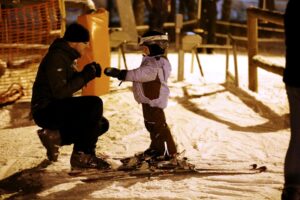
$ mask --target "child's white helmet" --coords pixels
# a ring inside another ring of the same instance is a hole
[[[155,44],[157,45],[162,49],[166,49],[168,47],[169,43],[168,39],[168,35],[157,31],[148,31],[140,38],[139,45],[146,45],[144,46],[155,45]]]

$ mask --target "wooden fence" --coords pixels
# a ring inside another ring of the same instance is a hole
[[[283,26],[284,21],[283,20],[283,13],[251,7],[247,9],[248,42],[248,67],[249,81],[248,86],[250,90],[257,92],[258,88],[257,68],[259,67],[265,70],[279,75],[283,75],[284,65],[279,64],[271,62],[263,56],[260,55],[258,49],[258,20],[263,20],[267,22]]]

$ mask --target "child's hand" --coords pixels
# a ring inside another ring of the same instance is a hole
[[[118,77],[120,73],[122,71],[116,68],[114,68],[108,67],[110,68],[106,68],[104,71],[104,74],[108,76],[115,77],[113,78],[118,78]]]
[[[109,68],[111,67],[107,68],[104,70],[104,74],[106,74],[108,76],[115,77],[113,78],[118,78],[120,80],[125,80],[127,72],[127,70],[120,70],[116,68]]]

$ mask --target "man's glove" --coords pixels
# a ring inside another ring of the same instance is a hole
[[[104,70],[104,74],[108,76],[115,77],[113,78],[118,78],[120,80],[125,80],[127,72],[127,70],[120,70],[116,68],[107,68]]]
[[[101,75],[102,70],[100,64],[96,63],[97,62],[93,62],[86,65],[87,66],[88,66],[94,69],[95,73],[96,78],[97,77],[100,77]]]
[[[84,66],[83,70],[81,72],[83,77],[85,81],[85,83],[86,83],[95,78],[96,77],[100,77],[101,75],[101,66],[97,63],[95,62],[91,62],[93,63],[90,63]]]
[[[96,72],[96,77],[101,77],[102,71],[101,65],[99,63],[93,62],[94,63],[93,67],[94,65]]]

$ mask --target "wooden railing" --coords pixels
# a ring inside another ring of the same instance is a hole
[[[279,25],[284,25],[283,17],[283,13],[268,10],[264,10],[257,8],[252,7],[247,9],[247,15],[248,37],[248,65],[249,81],[248,86],[250,90],[257,92],[258,88],[257,73],[257,66],[275,74],[283,75],[284,65],[277,65],[265,59],[259,55],[258,48],[258,20],[264,20],[264,21]]]

